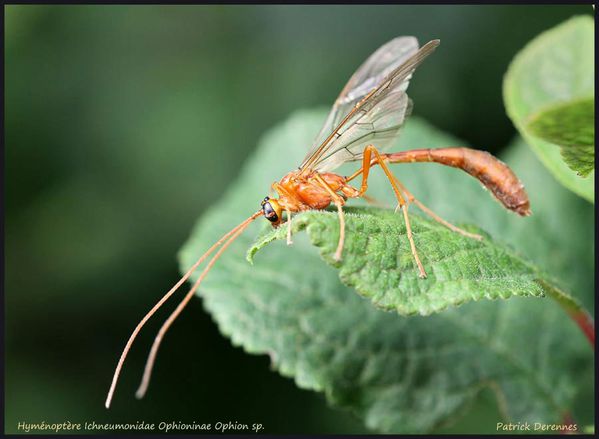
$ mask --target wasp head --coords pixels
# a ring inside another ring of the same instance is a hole
[[[265,197],[261,204],[264,217],[272,223],[273,227],[277,227],[281,224],[282,220],[282,208],[276,199],[270,199],[269,197]]]

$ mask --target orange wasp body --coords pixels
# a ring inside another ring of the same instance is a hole
[[[405,92],[415,68],[439,45],[439,40],[432,40],[420,48],[415,37],[398,37],[383,45],[364,62],[352,76],[337,99],[310,151],[298,169],[287,174],[271,186],[279,198],[264,197],[260,209],[217,241],[183,276],[144,317],[133,331],[118,362],[106,402],[108,408],[124,361],[135,338],[145,323],[191,275],[207,257],[216,251],[188,293],[162,326],[151,349],[137,397],[142,397],[147,389],[156,355],[163,336],[192,297],[204,278],[226,248],[259,216],[264,216],[276,228],[284,222],[283,212],[287,225],[287,242],[291,244],[291,228],[292,214],[303,211],[324,209],[333,204],[337,207],[340,225],[339,239],[334,258],[341,260],[345,236],[345,221],[342,207],[348,198],[366,197],[370,168],[376,165],[381,167],[390,183],[406,223],[406,230],[412,253],[421,278],[426,278],[426,271],[420,260],[413,238],[407,211],[409,204],[413,203],[434,219],[454,231],[474,239],[482,239],[481,236],[464,231],[442,219],[416,199],[392,173],[388,165],[396,163],[433,162],[461,169],[478,179],[506,208],[524,216],[530,214],[529,200],[522,184],[509,167],[489,153],[462,147],[431,149],[419,149],[394,153],[383,152],[397,137],[406,117],[411,113],[412,103]],[[330,172],[343,163],[361,160],[362,166],[353,174],[346,177]],[[360,187],[351,186],[350,181],[362,176]]]

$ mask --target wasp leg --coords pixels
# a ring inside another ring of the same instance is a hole
[[[436,221],[440,223],[455,232],[463,235],[467,237],[479,240],[484,238],[480,235],[471,233],[464,230],[450,223],[439,216],[414,197],[396,177],[395,179],[397,184],[405,194],[407,198],[408,203],[414,202],[421,210],[430,216]]]
[[[292,226],[291,220],[292,222],[291,211],[288,209],[286,209],[287,219],[287,245],[289,245],[293,244],[292,237],[291,239],[292,231],[291,225]]]
[[[272,187],[279,195],[280,198],[284,198],[287,202],[292,201],[297,205],[300,201],[290,193],[284,187],[277,183],[273,183]],[[285,209],[287,217],[288,226],[287,235],[287,244],[290,245],[293,243],[291,236],[292,236],[291,225],[291,209],[287,206]],[[296,209],[299,206],[295,206]]]
[[[338,244],[337,248],[334,255],[334,259],[337,261],[341,261],[342,257],[342,251],[344,246],[345,234],[345,224],[344,213],[342,207],[345,202],[343,198],[333,190],[325,180],[317,173],[316,173],[314,177],[322,186],[328,192],[337,208],[340,226],[340,232]]]
[[[467,237],[479,240],[484,239],[481,235],[470,233],[450,223],[439,216],[413,196],[397,178],[393,176],[397,184],[406,196],[408,204],[413,202],[424,212],[436,221],[440,223],[455,232],[463,235]],[[379,154],[376,158],[369,162],[370,166],[378,165],[380,161],[388,161],[388,154]],[[350,176],[345,179],[348,182],[363,174],[364,163],[363,167]],[[369,174],[366,171],[366,176]]]
[[[370,167],[376,164],[380,165],[385,173],[394,191],[398,204],[396,211],[401,207],[403,214],[406,225],[406,232],[410,245],[412,254],[419,270],[419,276],[426,279],[427,275],[419,256],[414,241],[410,222],[407,210],[407,204],[396,182],[397,180],[390,170],[387,164],[378,151],[373,145],[367,145],[364,151],[363,156],[362,168],[346,179],[346,181],[350,181],[362,173],[362,183],[358,194],[362,195],[367,190],[368,184],[368,179]],[[374,153],[375,160],[370,159]]]

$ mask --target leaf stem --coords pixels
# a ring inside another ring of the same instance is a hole
[[[575,322],[590,342],[594,351],[595,343],[595,334],[594,319],[583,307],[577,300],[553,285],[541,279],[537,279],[538,282],[549,296],[555,300],[567,313]]]

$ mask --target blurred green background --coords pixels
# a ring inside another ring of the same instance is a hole
[[[398,35],[416,35],[422,43],[440,37],[442,46],[420,69],[409,87],[416,114],[479,148],[498,153],[516,134],[502,106],[501,80],[513,55],[536,34],[576,14],[593,12],[587,6],[53,6],[5,6],[5,113],[6,129],[5,174],[6,432],[16,432],[16,422],[97,422],[174,421],[263,423],[268,433],[357,433],[366,431],[352,415],[327,408],[322,395],[296,389],[294,383],[269,370],[268,358],[247,355],[220,335],[196,298],[176,323],[161,350],[149,395],[139,402],[133,396],[154,333],[173,306],[166,307],[143,332],[127,361],[112,409],[106,412],[103,404],[117,358],[132,328],[149,307],[179,278],[176,255],[197,217],[222,194],[264,131],[297,109],[330,104],[356,67],[381,44]],[[492,431],[496,418],[492,403],[482,403],[454,428],[462,432]],[[256,196],[256,206],[268,190]]]

